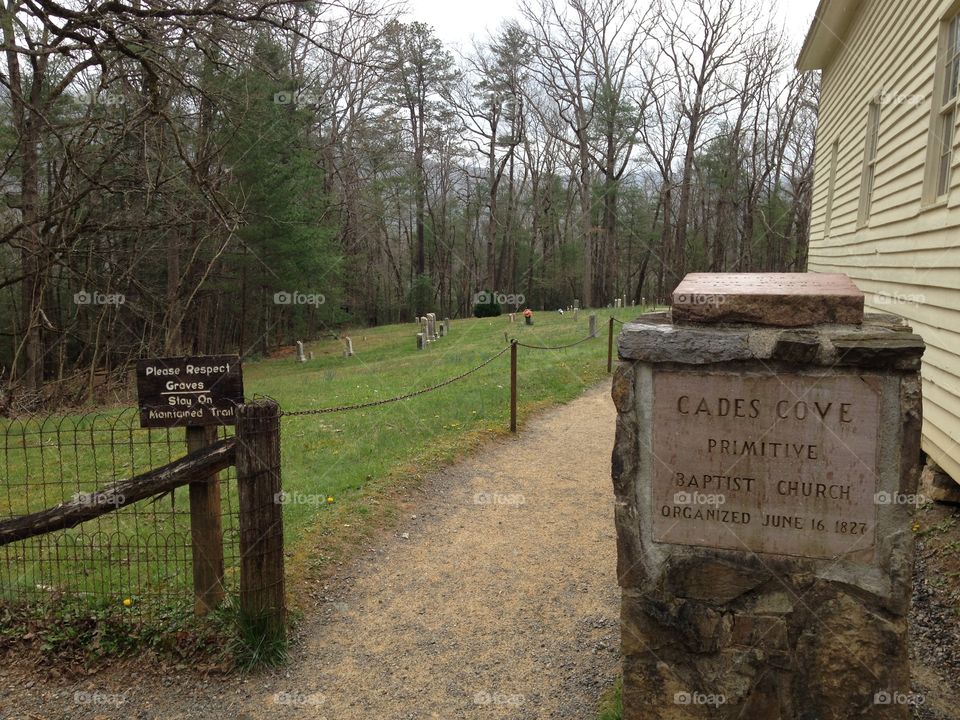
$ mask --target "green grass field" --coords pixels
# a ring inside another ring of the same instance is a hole
[[[287,495],[284,516],[291,593],[295,598],[299,579],[346,558],[361,541],[390,524],[423,473],[460,456],[489,437],[509,431],[509,352],[469,377],[433,392],[398,402],[360,410],[282,419],[282,482]],[[480,364],[506,345],[504,333],[528,344],[561,345],[586,336],[589,312],[581,311],[575,322],[571,313],[538,312],[533,327],[506,317],[453,320],[450,334],[418,352],[414,323],[351,331],[355,356],[343,358],[341,342],[331,339],[307,344],[315,359],[299,364],[293,356],[245,363],[243,370],[246,397],[263,395],[275,398],[286,412],[380,400],[430,386]],[[17,566],[16,575],[1,573],[0,597],[17,598],[15,582],[30,590],[79,592],[114,606],[125,598],[190,594],[188,506],[186,487],[172,497],[112,514],[97,538],[80,530],[60,532],[54,543],[14,557],[7,546],[6,563]],[[56,422],[79,428],[65,448],[51,431],[32,441],[31,426],[8,422],[0,479],[0,517],[38,510],[68,499],[76,489],[90,490],[169,461],[184,451],[176,435],[138,429],[128,410],[106,409],[101,418],[48,419],[42,429],[50,431]],[[606,376],[607,322],[611,314],[624,321],[638,315],[640,308],[596,310],[598,337],[568,349],[544,352],[520,347],[518,382],[520,432],[524,418],[543,406],[567,401]],[[224,500],[235,510],[233,482],[226,482]],[[166,538],[173,537],[174,557],[161,550]],[[224,529],[232,532],[234,518],[227,512]],[[135,544],[155,550],[136,556]],[[89,557],[89,562],[70,563],[70,557]],[[228,558],[228,581],[236,573]],[[78,546],[61,553],[61,544]]]
[[[282,423],[283,481],[285,491],[302,499],[334,497],[337,504],[348,505],[358,514],[363,514],[362,493],[369,482],[419,472],[461,455],[483,437],[509,431],[509,356],[508,352],[475,374],[441,389],[407,400],[368,409],[323,415],[285,418]],[[418,352],[415,348],[415,325],[395,325],[353,333],[354,358],[343,358],[341,343],[332,340],[308,345],[316,359],[303,365],[293,358],[246,365],[244,369],[246,393],[259,393],[275,398],[285,411],[343,405],[388,398],[434,384],[476,366],[504,347],[504,332],[527,344],[560,345],[587,335],[587,314],[581,312],[576,323],[569,314],[538,313],[533,326],[510,322],[504,317],[452,321],[452,333]],[[606,375],[607,319],[614,311],[624,320],[636,314],[634,309],[598,312],[598,338],[565,350],[545,351],[518,348],[518,399],[520,422],[538,407],[571,399]],[[294,541],[327,508],[318,502],[292,503],[285,508],[286,535]]]

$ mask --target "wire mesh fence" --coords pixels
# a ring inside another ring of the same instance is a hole
[[[538,350],[563,350],[597,337],[594,319],[588,336],[557,346],[527,344],[513,340],[481,363],[433,385],[385,399],[351,405],[284,411],[267,397],[241,407],[245,430],[236,434],[236,463],[219,472],[219,494],[194,497],[189,485],[122,506],[72,527],[0,544],[0,606],[39,617],[89,611],[136,626],[163,627],[189,617],[210,597],[238,597],[241,614],[255,607],[254,621],[272,627],[283,614],[283,495],[280,477],[280,417],[323,414],[385,405],[437,390],[470,376],[511,350],[511,430],[516,430],[516,347]],[[0,523],[70,503],[77,503],[110,486],[169,464],[188,454],[188,443],[185,428],[141,428],[137,408],[75,415],[30,416],[0,421]],[[192,531],[198,508],[209,510],[211,501],[220,512],[214,535]],[[207,443],[234,437],[234,428],[221,425]],[[214,547],[223,554],[222,573],[203,551]],[[223,584],[211,594],[210,577]]]
[[[43,615],[57,609],[75,607],[118,618],[135,625],[191,615],[194,609],[193,567],[189,486],[182,486],[163,495],[122,507],[76,526],[0,546],[0,603],[23,613]],[[183,428],[141,430],[136,409],[72,416],[43,416],[0,421],[0,522],[71,502],[84,502],[89,493],[166,464],[188,454]],[[225,589],[229,592],[238,587],[239,545],[238,493],[234,467],[219,472]],[[231,434],[233,428],[221,427],[216,431],[223,439]]]

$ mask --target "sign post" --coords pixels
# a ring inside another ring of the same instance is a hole
[[[236,408],[244,401],[240,357],[232,355],[146,359],[138,361],[137,381],[141,428],[185,426],[187,451],[192,454],[217,440],[217,426],[236,424]],[[189,489],[195,609],[196,615],[203,615],[216,608],[224,598],[224,568],[220,481],[218,472],[190,483]]]

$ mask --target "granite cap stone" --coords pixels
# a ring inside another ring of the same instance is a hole
[[[846,275],[823,273],[688,273],[674,291],[672,297],[672,319],[677,323],[745,322],[783,327],[795,327],[828,323],[856,325],[864,320],[864,295]]]

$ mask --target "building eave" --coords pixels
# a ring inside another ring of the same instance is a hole
[[[796,64],[798,71],[823,70],[830,62],[845,39],[850,26],[862,3],[862,0],[820,0],[815,15],[805,39]]]

